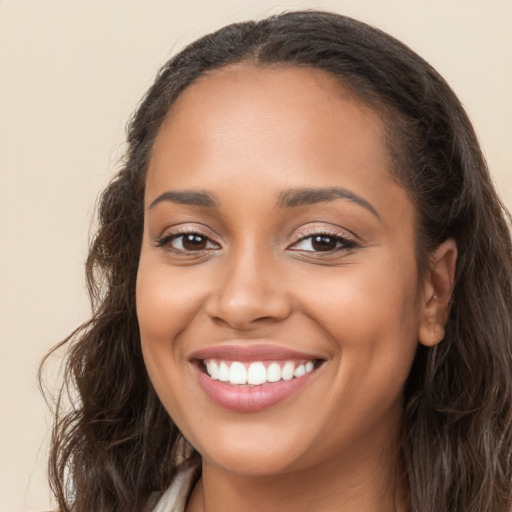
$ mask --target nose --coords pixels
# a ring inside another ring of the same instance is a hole
[[[292,306],[283,280],[279,278],[279,269],[272,263],[271,258],[266,258],[250,250],[240,254],[225,261],[217,276],[217,285],[206,304],[206,312],[215,323],[242,331],[251,330],[259,326],[271,324],[284,320],[291,314]]]

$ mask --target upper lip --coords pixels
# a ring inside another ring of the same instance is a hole
[[[318,356],[289,349],[282,347],[270,345],[221,345],[204,348],[192,353],[190,357],[191,360],[207,360],[211,359],[233,361],[247,362],[256,361],[264,361],[269,360],[273,361],[286,360],[312,360],[323,359]]]

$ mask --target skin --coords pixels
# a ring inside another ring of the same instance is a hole
[[[415,211],[408,193],[393,177],[380,115],[353,97],[335,78],[319,70],[237,64],[204,76],[186,89],[172,107],[156,139],[148,169],[145,200],[145,223],[137,285],[137,309],[145,363],[158,395],[182,433],[203,457],[203,473],[189,500],[187,511],[207,511],[406,510],[406,491],[395,479],[403,389],[418,343],[433,345],[443,340],[456,257],[455,244],[449,239],[430,255],[430,269],[420,277],[415,256]],[[325,360],[303,389],[279,404],[257,412],[244,413],[225,409],[212,402],[199,386],[190,361],[190,354],[211,345],[264,343],[312,354]],[[299,206],[282,207],[277,199],[285,190],[342,187],[368,204],[341,197]],[[170,200],[153,201],[168,191],[201,191],[215,197],[215,206],[180,204]],[[333,249],[319,252],[311,236],[328,233]],[[200,234],[200,251],[183,244],[182,231]]]

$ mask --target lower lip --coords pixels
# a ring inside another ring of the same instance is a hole
[[[298,378],[294,378],[288,381],[279,381],[275,383],[268,383],[256,386],[247,386],[231,385],[227,383],[212,379],[206,374],[196,365],[194,365],[197,373],[199,383],[206,394],[213,402],[222,407],[239,412],[253,412],[265,409],[273,406],[285,400],[300,391],[316,371],[316,369]]]

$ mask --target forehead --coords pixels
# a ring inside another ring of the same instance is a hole
[[[335,76],[318,69],[280,65],[264,66],[242,63],[215,70],[204,75],[186,89],[172,106],[156,138],[149,165],[147,185],[149,189],[165,187],[160,181],[168,181],[171,176],[174,188],[195,186],[201,188],[211,184],[217,186],[221,179],[237,180],[246,183],[252,179],[263,179],[286,188],[293,186],[309,186],[313,180],[319,186],[340,185],[332,182],[345,175],[356,189],[362,184],[378,192],[382,184],[378,181],[390,179],[390,160],[386,140],[384,122],[376,111],[361,101]]]
[[[228,109],[232,106],[250,105],[254,102],[263,102],[269,106],[277,100],[280,107],[301,108],[313,100],[319,112],[323,112],[328,103],[340,101],[355,103],[364,109],[365,105],[343,80],[335,75],[316,68],[305,66],[297,66],[285,63],[265,64],[242,62],[210,71],[203,74],[184,90],[170,109],[170,115],[177,115],[184,107],[191,108],[190,98],[193,97],[192,103],[196,103],[199,97],[204,101],[217,106],[219,110]]]
[[[203,126],[211,128],[206,122],[212,120],[220,125],[233,114],[238,118],[236,122],[248,128],[252,125],[258,128],[263,124],[273,127],[272,122],[286,121],[293,122],[297,130],[306,125],[310,126],[312,121],[317,121],[314,127],[315,131],[324,132],[329,129],[328,124],[333,115],[340,119],[346,112],[364,123],[379,139],[384,133],[384,123],[379,114],[371,107],[360,99],[339,77],[319,69],[304,66],[300,67],[286,64],[263,65],[248,63],[239,63],[205,73],[185,89],[171,107],[161,128],[169,128],[169,124],[182,123],[182,128],[193,125],[194,130],[198,130]],[[202,124],[196,125],[198,117],[202,120]]]

